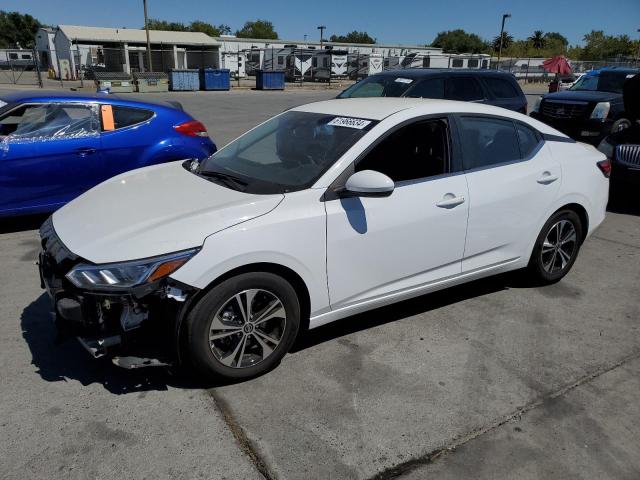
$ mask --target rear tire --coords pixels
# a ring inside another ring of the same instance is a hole
[[[545,224],[537,238],[527,269],[530,278],[540,284],[550,284],[558,282],[569,272],[576,260],[583,238],[583,226],[579,217],[573,210],[562,210],[555,213]]]
[[[209,291],[194,307],[187,318],[187,349],[193,364],[200,373],[211,379],[242,380],[260,375],[277,366],[294,342],[300,326],[300,306],[295,290],[286,280],[274,274],[263,272],[251,272],[227,279]]]

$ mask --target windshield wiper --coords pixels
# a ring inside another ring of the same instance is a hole
[[[205,177],[213,178],[220,181],[226,185],[235,188],[243,189],[249,184],[246,181],[236,176],[226,173],[214,171],[200,171],[199,174]]]

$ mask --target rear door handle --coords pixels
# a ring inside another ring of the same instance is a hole
[[[549,171],[542,173],[542,176],[536,181],[540,184],[546,185],[554,182],[560,178],[556,175],[552,175]]]
[[[80,148],[76,150],[76,153],[81,156],[83,157],[89,155],[90,155],[96,152],[96,149],[87,147],[88,148]]]
[[[465,202],[465,196],[456,196],[450,193],[449,193],[444,196],[442,201],[436,203],[436,206],[442,208],[453,208]]]

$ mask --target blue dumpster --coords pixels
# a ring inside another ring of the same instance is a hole
[[[173,69],[169,71],[169,78],[170,86],[172,91],[196,91],[200,89],[200,81],[198,69]]]
[[[230,69],[222,69],[204,68],[200,70],[200,85],[203,90],[230,90]]]
[[[256,89],[261,90],[284,90],[285,86],[285,71],[271,71],[257,70],[256,81]]]

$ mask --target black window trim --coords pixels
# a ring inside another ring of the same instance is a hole
[[[491,114],[457,112],[451,114],[452,118],[456,124],[456,132],[461,146],[462,136],[461,117],[471,117],[489,119],[493,119],[512,122],[518,143],[518,149],[522,158],[522,154],[520,138],[516,126],[519,124],[531,129],[538,134],[539,141],[536,147],[528,157],[482,166],[476,167],[469,169],[465,169],[464,153],[460,147],[460,162],[459,167],[463,173],[469,173],[511,165],[530,161],[537,155],[544,145],[546,140],[545,135],[540,132],[534,127],[524,122],[507,117]]]
[[[99,111],[100,129],[100,134],[110,134],[116,132],[120,132],[130,128],[136,127],[149,122],[153,120],[157,115],[155,111],[148,108],[138,107],[133,107],[119,104],[99,102],[98,105],[101,108],[102,105],[108,105],[114,108],[121,108],[141,110],[153,113],[149,118],[140,122],[111,130],[103,130],[102,114]]]
[[[361,161],[375,148],[383,141],[391,135],[402,128],[415,123],[432,120],[445,120],[447,123],[447,151],[446,172],[442,174],[395,182],[395,189],[420,183],[424,183],[461,174],[465,172],[455,170],[454,165],[456,163],[454,159],[461,153],[457,142],[453,141],[455,132],[452,126],[453,120],[452,115],[439,113],[441,114],[430,114],[418,116],[404,121],[389,129],[377,138],[353,161],[340,173],[328,187],[321,201],[328,201],[341,198],[339,193],[343,188],[348,178],[355,173],[355,167]]]

